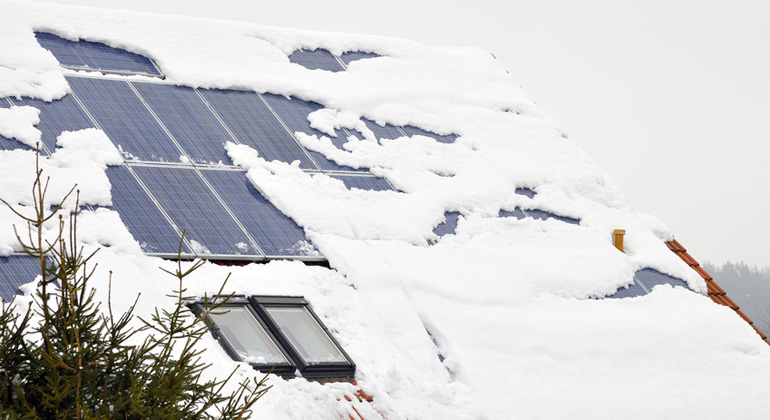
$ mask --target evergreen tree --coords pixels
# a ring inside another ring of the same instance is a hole
[[[205,317],[226,302],[229,297],[221,297],[222,286],[214,299],[204,299],[208,306],[196,316],[185,305],[195,297],[187,296],[182,280],[204,263],[199,259],[185,269],[180,259],[175,271],[169,273],[178,280],[178,287],[170,296],[176,300],[173,308],[156,310],[148,320],[133,317],[136,301],[124,314],[114,315],[109,297],[104,308],[95,298],[95,290],[88,285],[95,268],[91,261],[96,252],[87,255],[77,244],[77,211],[72,211],[67,219],[61,214],[65,201],[80,194],[73,189],[51,210],[47,210],[46,199],[48,180],[44,181],[38,161],[33,189],[34,214],[24,216],[5,200],[0,200],[27,223],[26,236],[16,231],[17,239],[27,254],[39,260],[41,276],[33,303],[26,309],[3,303],[0,316],[0,419],[97,419],[110,418],[133,419],[239,419],[248,417],[254,404],[269,388],[265,386],[266,377],[249,379],[239,384],[234,395],[222,395],[235,371],[222,380],[204,380],[202,374],[209,366],[201,361],[202,350],[197,344],[210,328],[204,321]],[[51,243],[44,240],[44,224],[58,221],[58,235]]]

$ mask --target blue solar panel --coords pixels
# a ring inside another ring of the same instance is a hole
[[[323,108],[319,103],[305,101],[295,98],[288,98],[270,93],[262,95],[275,112],[292,132],[301,132],[311,135],[315,135],[319,137],[327,136],[338,149],[342,149],[342,145],[347,141],[347,135],[341,130],[336,130],[337,137],[331,137],[312,128],[308,119],[309,114]],[[356,169],[339,165],[329,160],[322,154],[312,151],[308,151],[321,169],[329,171],[356,171]]]
[[[334,175],[331,177],[342,181],[348,189],[357,189],[373,191],[393,191],[393,189],[385,179],[379,177],[369,176],[346,176]]]
[[[395,126],[391,124],[387,123],[383,126],[378,125],[374,121],[364,118],[363,120],[366,126],[373,132],[375,136],[378,140],[385,139],[394,139],[399,138],[405,135]]]
[[[200,90],[203,96],[234,134],[240,143],[250,146],[258,151],[260,156],[268,160],[278,160],[289,163],[299,159],[301,169],[318,169],[303,149],[269,109],[255,92],[231,90]]]
[[[155,83],[142,83],[132,82],[133,85],[192,160],[196,163],[213,164],[221,163],[228,164],[232,163],[225,151],[224,144],[228,141],[233,141],[232,138],[194,89],[171,85]]]
[[[634,283],[626,288],[621,288],[614,294],[607,298],[620,298],[641,296],[650,293],[655,285],[666,284],[688,288],[687,283],[682,280],[660,272],[650,268],[645,268],[636,272],[634,276]]]
[[[520,220],[526,217],[525,213],[518,207],[516,207],[513,211],[505,210],[500,210],[499,213],[498,217],[514,217]]]
[[[62,65],[72,67],[87,69],[150,74],[155,75],[160,75],[159,71],[147,57],[124,50],[111,47],[101,43],[82,41],[75,42],[47,33],[36,33],[37,39],[41,46],[49,50]]]
[[[67,77],[70,86],[115,145],[121,149],[128,159],[135,159],[147,161],[174,162],[179,162],[182,152],[171,140],[140,99],[126,82],[116,80],[76,77]]]
[[[39,99],[27,98],[23,98],[20,100],[13,100],[17,105],[30,106],[40,109],[40,122],[36,127],[42,131],[42,143],[47,147],[49,151],[53,152],[56,147],[56,138],[64,131],[75,131],[90,128],[94,128],[94,125],[71,94],[60,99],[48,102]]]
[[[521,195],[525,196],[531,199],[536,195],[535,191],[529,188],[524,188],[520,187],[515,189],[515,193]]]
[[[448,234],[455,234],[455,232],[460,214],[459,212],[446,212],[444,215],[445,221],[441,223],[434,228],[433,233],[440,237],[442,237]]]
[[[32,281],[41,274],[40,260],[26,255],[13,255],[6,257],[0,257],[0,297],[8,303],[16,294],[17,289],[22,285]]]
[[[323,49],[309,50],[302,49],[293,52],[289,57],[290,62],[300,65],[308,69],[313,70],[319,69],[334,72],[344,71],[343,67],[339,62],[329,51]]]
[[[34,149],[16,140],[7,138],[0,135],[0,150],[27,150],[32,151]]]
[[[614,294],[607,297],[608,298],[626,298],[642,296],[647,294],[648,292],[643,288],[635,281],[632,284],[626,287],[619,288]]]
[[[687,283],[682,280],[650,268],[645,268],[635,272],[635,280],[642,284],[647,290],[652,291],[653,287],[662,284],[668,284],[672,286],[678,286],[688,288]]]
[[[173,228],[143,188],[125,166],[108,167],[106,173],[110,180],[113,208],[119,213],[122,220],[134,238],[140,245],[144,252],[151,253],[176,254],[178,250],[179,244],[181,238],[177,231]],[[192,253],[186,245],[182,249],[183,253]]]
[[[538,209],[527,209],[523,211],[528,215],[526,216],[532,217],[539,220],[546,220],[550,218],[563,222],[578,225],[580,222],[580,220],[569,217],[564,216],[560,216],[550,212]]]
[[[440,135],[435,133],[424,130],[420,128],[409,125],[402,127],[404,133],[408,136],[420,135],[432,138],[439,142],[448,144],[452,143],[456,140],[457,136],[453,134],[444,135]]]
[[[349,51],[343,53],[340,57],[344,64],[348,65],[352,62],[357,60],[373,58],[380,57],[379,55],[375,53],[356,51]]]
[[[303,229],[298,226],[294,221],[283,214],[261,195],[247,179],[244,172],[221,170],[206,170],[201,172],[222,199],[232,211],[266,255],[283,257],[317,255],[317,251],[305,238]]]
[[[193,243],[196,254],[232,255],[261,255],[254,245],[199,175],[195,169],[187,168],[174,168],[150,166],[131,166],[178,227],[187,231],[187,238]]]

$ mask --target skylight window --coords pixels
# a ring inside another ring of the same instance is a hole
[[[255,369],[265,372],[271,372],[286,377],[293,377],[298,371],[301,376],[309,378],[352,378],[355,372],[355,365],[315,314],[307,301],[300,297],[253,296],[232,298],[222,309],[229,312],[210,315],[208,320],[212,323],[212,333],[220,342],[226,351],[233,359],[251,364]],[[204,302],[198,302],[192,307],[200,313],[204,310]]]

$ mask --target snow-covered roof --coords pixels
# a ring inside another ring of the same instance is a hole
[[[34,176],[34,152],[22,146],[42,141],[50,152],[40,164],[51,180],[50,196],[59,196],[77,182],[81,193],[80,241],[89,249],[100,247],[95,283],[103,300],[108,271],[112,271],[113,307],[128,307],[140,291],[139,314],[169,303],[166,294],[176,285],[157,266],[170,266],[162,237],[138,230],[132,220],[148,218],[151,207],[173,237],[187,220],[204,199],[192,186],[196,181],[211,189],[238,227],[199,238],[220,239],[221,253],[202,241],[188,241],[186,254],[259,262],[237,267],[208,263],[186,283],[190,294],[208,294],[232,271],[227,290],[243,295],[304,296],[355,363],[357,386],[342,383],[322,385],[302,378],[270,380],[273,388],[256,406],[255,418],[294,419],[345,417],[350,405],[343,397],[363,389],[373,400],[354,402],[365,418],[416,419],[545,418],[728,418],[765,418],[769,413],[770,349],[738,315],[708,300],[706,283],[663,243],[674,237],[656,217],[636,213],[612,180],[535,104],[490,53],[470,48],[430,47],[398,39],[267,27],[253,24],[0,0],[0,140],[19,145],[0,150],[0,196],[21,206],[30,205],[29,185]],[[226,141],[212,143],[222,159],[198,159],[188,146],[203,129],[187,130],[168,121],[150,95],[180,88],[211,108]],[[244,92],[272,110],[303,159],[294,160],[244,139],[258,127],[237,127],[248,118],[228,119],[215,100],[226,91]],[[150,58],[158,70],[96,72],[63,63],[42,45],[37,31],[75,42],[95,42]],[[260,233],[267,216],[248,218],[250,206],[238,211],[239,194],[230,203],[213,176],[242,180],[269,204],[275,223],[296,223],[300,247],[270,246],[271,233]],[[113,97],[127,88],[142,110],[165,122],[156,136],[108,128],[109,109],[96,99]],[[58,133],[46,127],[46,101],[69,100],[86,115],[85,126]],[[660,285],[633,298],[604,299],[637,284],[633,276],[644,269],[677,279],[683,287]],[[292,127],[276,108],[286,99],[310,105],[306,130]],[[0,256],[18,253],[11,211],[0,207]],[[218,373],[237,365],[211,336],[205,357]],[[175,140],[169,155],[139,153],[157,146],[164,136]],[[139,181],[147,195],[145,208],[136,195],[126,195],[126,183]],[[624,253],[613,247],[612,230],[626,230]],[[165,171],[190,174],[190,184],[158,174]],[[92,83],[116,87],[108,92],[88,93]],[[237,375],[252,376],[252,368],[242,362]],[[353,188],[348,176],[370,187]]]

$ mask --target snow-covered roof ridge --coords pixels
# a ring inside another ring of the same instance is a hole
[[[236,230],[248,238],[235,247],[261,246],[207,175],[225,173],[244,182],[276,209],[274,217],[288,217],[311,243],[330,269],[259,253],[267,263],[228,267],[207,262],[187,283],[189,293],[203,295],[232,271],[227,291],[243,295],[304,296],[355,363],[357,385],[373,398],[370,409],[389,419],[573,418],[715,418],[753,403],[745,418],[766,418],[770,350],[737,315],[708,301],[706,283],[663,244],[673,238],[662,221],[637,213],[615,183],[522,89],[489,53],[473,48],[432,47],[394,38],[277,28],[247,23],[66,6],[11,0],[0,0],[0,134],[5,145],[35,143],[45,124],[45,107],[28,100],[69,98],[93,126],[53,133],[40,165],[52,178],[52,197],[78,183],[83,208],[79,238],[88,249],[100,248],[95,284],[105,286],[106,273],[112,269],[115,307],[130,305],[138,289],[142,291],[138,315],[169,302],[164,297],[173,286],[157,267],[173,263],[141,252],[152,248],[137,241],[128,218],[142,211],[118,212],[119,189],[114,170],[121,170],[134,182],[171,233],[186,227],[159,197],[168,181],[147,182],[149,172],[183,170],[228,211]],[[157,126],[158,141],[167,140],[172,161],[132,154],[118,138],[79,85],[104,83],[120,85]],[[118,74],[61,67],[55,56],[36,42],[35,31],[100,43],[150,57],[163,77]],[[255,417],[282,419],[331,418],[347,413],[341,398],[354,390],[346,384],[324,386],[298,378],[290,380],[273,379],[274,387],[257,406]],[[190,160],[186,143],[143,92],[159,86],[183,86],[223,135],[212,141],[223,160]],[[246,141],[206,94],[223,90],[247,92],[266,109],[303,161],[271,157],[269,151]],[[34,152],[0,149],[0,196],[25,209],[34,166]],[[349,50],[378,54],[340,66],[341,71],[310,70],[288,59],[293,50],[327,49],[336,60]],[[644,268],[683,280],[689,287],[650,286],[643,296],[624,299],[603,299],[637,283],[634,276]],[[317,131],[293,131],[270,103],[283,97],[319,103],[302,121]],[[0,207],[0,256],[17,252],[10,211]],[[208,336],[206,359],[220,373],[239,366]],[[388,188],[366,190],[346,185],[341,176],[375,178]],[[626,230],[624,253],[613,247],[612,231]],[[252,369],[242,362],[237,375],[247,377]],[[267,216],[258,216],[252,223],[268,223]],[[205,243],[191,250],[206,253]]]

